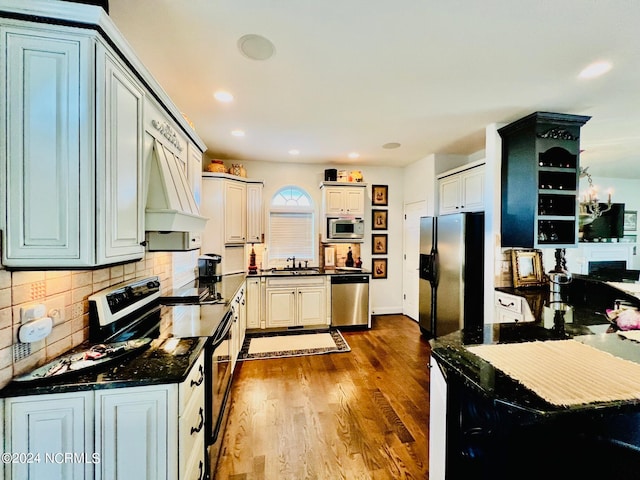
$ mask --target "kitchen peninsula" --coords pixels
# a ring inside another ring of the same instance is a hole
[[[489,346],[563,346],[562,341],[568,341],[582,349],[606,357],[603,368],[622,362],[634,368],[640,368],[640,344],[613,332],[594,335],[595,325],[608,323],[600,313],[608,308],[611,297],[624,299],[640,306],[640,300],[602,282],[577,277],[563,299],[575,305],[572,324],[557,321],[545,328],[544,319],[534,313],[534,322],[487,324],[474,331],[463,330],[432,340],[431,377],[430,478],[559,478],[560,472],[570,472],[571,478],[633,478],[640,465],[640,381],[637,385],[638,398],[596,401],[561,405],[550,402],[481,356],[483,349]],[[564,368],[544,368],[544,358],[530,356],[523,359],[526,366],[542,385],[557,375],[556,382],[567,385],[577,378],[563,377]],[[535,290],[508,289],[526,296],[530,304],[539,296],[548,307],[549,289]],[[592,390],[581,382],[588,398]],[[515,358],[508,358],[510,363],[517,363]]]

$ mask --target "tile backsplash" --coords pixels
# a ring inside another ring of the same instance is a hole
[[[88,297],[94,293],[116,284],[136,278],[157,275],[160,279],[163,291],[186,284],[195,277],[195,270],[199,251],[186,252],[147,252],[146,257],[137,262],[93,270],[79,270],[17,271],[0,270],[0,388],[4,386],[15,376],[28,372],[34,368],[49,361],[88,339]],[[18,331],[21,325],[21,309],[33,304],[43,304],[47,315],[53,319],[53,332],[44,339],[28,344],[21,344],[18,340]],[[24,353],[26,347],[31,353],[23,359],[14,360],[14,351]]]

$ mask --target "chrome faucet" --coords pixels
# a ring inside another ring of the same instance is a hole
[[[295,268],[295,256],[291,257],[289,257],[285,260],[288,262],[288,261],[292,261],[292,267],[290,268]]]

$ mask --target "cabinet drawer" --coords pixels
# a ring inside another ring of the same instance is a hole
[[[502,308],[496,308],[495,319],[496,323],[516,323],[524,321],[524,315],[522,314],[515,313],[506,309]]]
[[[183,471],[189,467],[188,462],[193,453],[195,447],[200,441],[204,439],[205,427],[204,429],[205,418],[204,391],[202,395],[194,397],[188,405],[186,410],[179,420],[179,458],[180,470]]]
[[[203,480],[207,478],[205,455],[204,437],[203,435],[195,445],[187,462],[181,462],[180,472],[179,476],[180,480]]]
[[[495,307],[507,310],[513,313],[522,314],[522,298],[518,296],[500,292],[495,292]]]
[[[205,376],[204,367],[204,352],[199,358],[192,368],[186,380],[179,385],[179,415],[182,415],[190,400],[193,395],[204,395],[204,380]]]
[[[293,275],[286,278],[267,278],[267,287],[273,287],[292,286],[294,287],[312,285],[324,285],[326,278],[324,275],[317,275],[309,276],[302,278]]]

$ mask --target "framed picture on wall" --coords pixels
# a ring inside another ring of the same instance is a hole
[[[381,206],[388,206],[388,185],[372,185],[372,205]]]
[[[637,211],[628,211],[628,210],[624,212],[624,231],[637,231]]]
[[[374,258],[372,261],[372,279],[378,279],[387,278],[387,258]]]
[[[373,209],[372,212],[372,230],[387,230],[388,218],[388,210],[377,210]]]
[[[372,234],[372,254],[377,255],[383,254],[387,254],[387,238],[388,238],[387,234]]]

